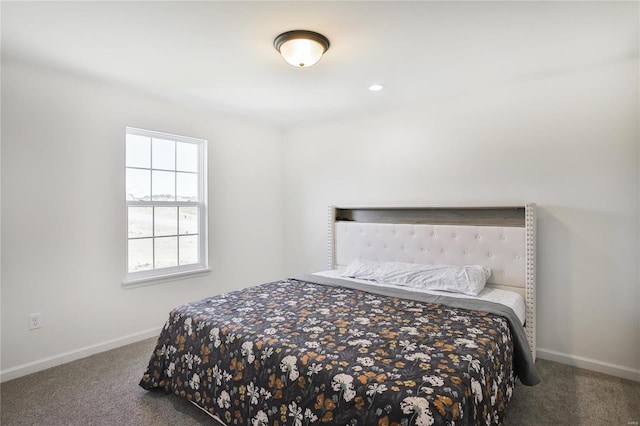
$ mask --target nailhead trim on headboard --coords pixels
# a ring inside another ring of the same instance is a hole
[[[526,253],[526,321],[527,325],[526,329],[527,339],[532,352],[534,361],[536,357],[536,294],[535,290],[536,284],[536,243],[535,239],[536,231],[536,222],[535,205],[532,203],[525,204]]]

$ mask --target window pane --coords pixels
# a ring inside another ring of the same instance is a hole
[[[153,141],[152,160],[153,158],[152,168],[156,169],[175,170],[175,142],[168,140],[154,138]]]
[[[152,201],[175,201],[175,172],[170,172],[158,171],[154,170],[152,173],[153,182],[152,197]]]
[[[152,237],[153,211],[153,207],[128,207],[128,238]]]
[[[177,235],[177,207],[155,207],[155,217],[154,224],[155,236],[160,236]]]
[[[177,237],[166,237],[162,238],[154,238],[155,246],[155,269],[170,267],[178,265]]]
[[[149,238],[150,239],[144,239],[128,240],[128,268],[129,272],[133,272],[153,269],[153,240]]]
[[[198,246],[199,236],[195,235],[191,236],[179,236],[180,251],[180,265],[185,265],[198,263]]]
[[[127,134],[126,137],[126,167],[133,167],[150,168],[151,162],[150,164],[151,152],[150,148],[151,146],[151,138],[142,136]]]
[[[144,200],[148,201],[150,198],[151,175],[149,170],[132,169],[126,168],[126,200]]]
[[[190,143],[177,142],[177,170],[184,171],[194,172],[198,172],[198,145]]]
[[[177,201],[198,201],[198,175],[191,173],[180,173],[176,173],[177,177]]]
[[[198,207],[180,207],[179,212],[179,235],[192,234],[198,234]]]

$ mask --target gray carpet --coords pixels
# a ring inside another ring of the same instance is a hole
[[[144,391],[137,385],[143,373],[156,340],[150,339],[0,384],[0,424],[5,425],[36,425],[40,426],[105,425],[218,425],[209,416],[179,397]],[[537,365],[544,383],[532,388],[518,384],[506,413],[506,425],[587,425],[591,426],[618,425],[624,426],[637,425],[640,420],[640,383],[621,379],[544,360],[538,360]]]

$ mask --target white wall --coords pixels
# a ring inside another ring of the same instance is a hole
[[[219,113],[195,110],[141,95],[116,86],[46,69],[2,57],[2,314],[2,376],[4,380],[83,355],[156,334],[173,306],[213,294],[282,277],[282,176],[281,155],[282,133],[277,130]],[[125,125],[202,138],[209,140],[209,254],[212,273],[208,276],[125,290],[121,285],[125,270],[124,137]],[[27,330],[28,313],[42,313],[44,328],[32,331]]]
[[[629,377],[640,378],[640,302],[638,260],[640,256],[638,88],[638,58],[487,88],[453,99],[426,101],[420,105],[289,129],[284,138],[278,130],[226,114],[186,108],[105,83],[2,58],[1,262],[1,367],[3,380],[158,332],[171,306],[200,297],[293,274],[325,268],[327,206],[331,204],[508,204],[532,201],[539,205],[538,336],[540,356]],[[124,129],[126,125],[209,139],[210,247],[211,276],[127,290],[119,285],[124,273]],[[42,312],[44,328],[27,332],[27,315]]]
[[[482,204],[508,205],[534,201],[538,206],[538,340],[540,356],[640,380],[639,279],[637,266],[639,255],[638,120],[639,112],[638,57],[627,60],[520,81],[499,87],[481,88],[460,98],[428,102],[353,119],[298,126],[286,132],[284,155],[285,168],[284,209],[290,212],[285,227],[285,273],[290,274],[326,268],[326,226],[328,205],[407,204],[411,205]]]

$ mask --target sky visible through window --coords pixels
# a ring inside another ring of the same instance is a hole
[[[146,201],[150,200],[161,201],[197,201],[198,195],[198,145],[190,143],[177,142],[135,135],[127,135],[126,163],[127,169],[127,200]]]

